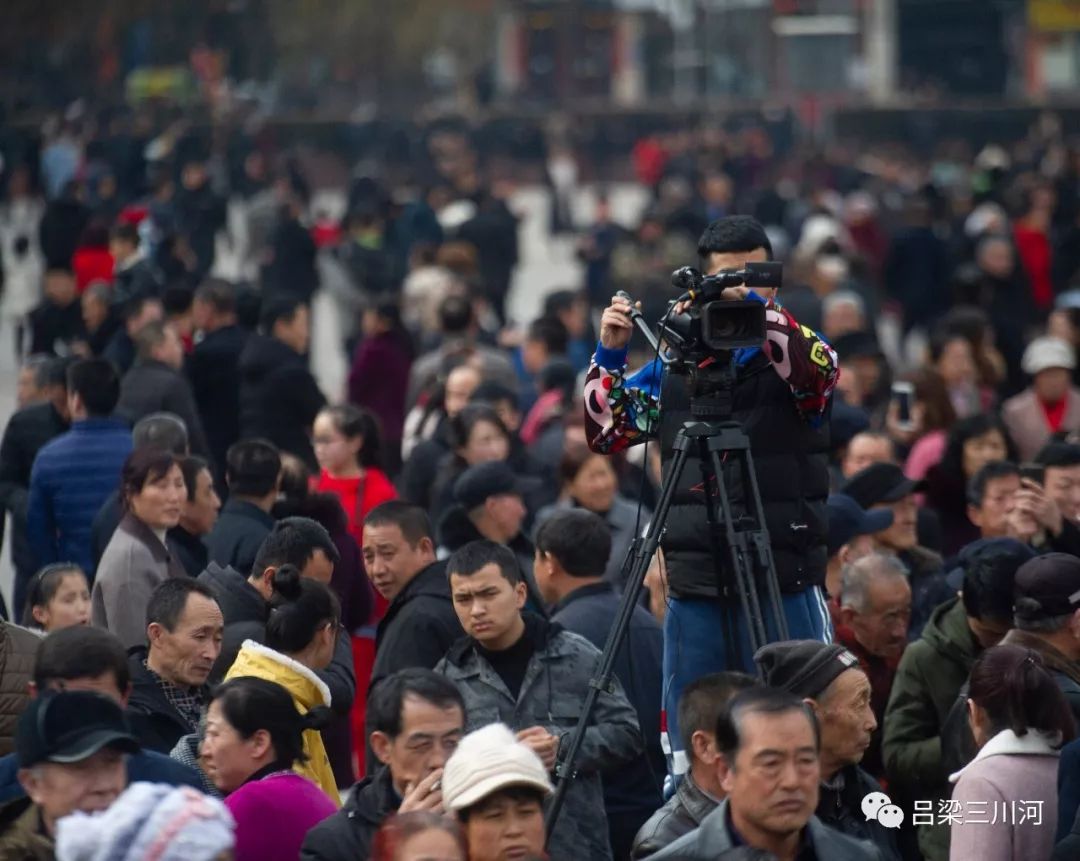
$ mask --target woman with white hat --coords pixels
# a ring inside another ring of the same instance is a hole
[[[443,804],[447,812],[456,814],[465,833],[469,861],[499,861],[544,857],[545,832],[543,801],[554,790],[541,760],[530,748],[516,740],[512,731],[504,724],[490,724],[465,736],[446,764],[442,780]]]

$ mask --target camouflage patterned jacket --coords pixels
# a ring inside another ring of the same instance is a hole
[[[539,725],[561,738],[559,757],[563,755],[579,717],[600,652],[587,640],[539,617],[526,613],[526,636],[532,638],[535,646],[516,701],[492,666],[480,654],[473,639],[467,637],[457,642],[435,669],[457,683],[465,699],[467,732],[494,722],[503,722],[516,731]],[[567,795],[548,848],[550,858],[587,861],[610,861],[612,854],[608,839],[600,773],[641,754],[643,745],[636,713],[616,679],[613,692],[600,694],[575,765],[578,775]]]

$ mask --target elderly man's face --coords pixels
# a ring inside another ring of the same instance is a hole
[[[128,785],[124,754],[112,748],[104,748],[86,759],[76,763],[45,763],[20,771],[19,778],[31,799],[41,810],[45,826],[51,833],[58,819],[76,812],[94,813],[106,810]]]
[[[850,441],[841,466],[844,478],[849,478],[871,465],[878,463],[895,463],[893,443],[887,438],[871,434],[861,433],[854,436]]]
[[[885,658],[895,657],[902,653],[906,643],[911,614],[911,589],[906,579],[899,577],[871,576],[867,585],[864,608],[845,606],[840,610],[843,620],[852,630],[859,643],[871,654]]]
[[[888,529],[876,534],[875,538],[880,545],[897,552],[911,549],[917,545],[917,507],[914,495],[910,494],[894,503],[887,503],[873,506],[874,509],[885,508],[892,510],[894,517],[894,522]]]

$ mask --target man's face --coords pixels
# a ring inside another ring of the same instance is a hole
[[[194,499],[186,502],[181,522],[188,531],[195,535],[206,535],[212,530],[221,507],[221,501],[214,488],[211,473],[204,468],[197,475]]]
[[[82,295],[81,304],[83,321],[89,331],[94,332],[103,324],[108,315],[108,306],[92,292],[88,291]]]
[[[842,463],[842,472],[845,479],[849,478],[866,468],[877,463],[894,463],[894,453],[891,441],[885,438],[874,435],[860,433],[854,436],[849,444]]]
[[[307,353],[310,337],[308,308],[300,304],[296,309],[291,320],[280,319],[274,326],[274,335],[298,354],[303,355]]]
[[[375,525],[365,525],[363,532],[363,552],[366,571],[376,590],[388,601],[392,601],[417,574],[434,561],[435,556],[429,538],[423,538],[414,547],[406,538],[397,524],[386,523]]]
[[[20,771],[19,777],[30,798],[41,810],[47,826],[51,830],[59,819],[75,812],[95,813],[106,810],[128,785],[124,754],[112,748],[104,748],[81,762],[64,764],[46,763]]]
[[[492,562],[470,576],[451,574],[450,581],[453,604],[461,624],[466,633],[481,643],[500,643],[515,626],[525,602],[526,591],[523,582],[512,586],[503,576],[497,565]]]
[[[822,757],[842,767],[860,762],[870,743],[871,735],[878,725],[870,704],[871,687],[867,676],[861,670],[849,669],[844,672],[831,683],[817,707],[821,736]]]
[[[1064,467],[1047,467],[1045,471],[1045,491],[1059,507],[1064,517],[1075,524],[1080,522],[1080,465]]]
[[[998,645],[1011,628],[1011,622],[1007,620],[981,619],[967,616],[968,625],[972,633],[982,649],[986,649]]]
[[[446,709],[414,695],[407,695],[402,704],[401,731],[395,738],[377,732],[372,734],[372,748],[381,762],[388,765],[395,788],[403,796],[409,783],[414,785],[444,766],[457,747],[464,732],[464,716],[461,709],[454,704]]]
[[[900,655],[906,645],[911,612],[911,589],[906,580],[899,577],[874,576],[870,578],[867,590],[867,609],[862,613],[846,606],[843,611],[845,620],[852,629],[859,642],[870,654],[889,659]]]
[[[801,830],[813,814],[818,802],[820,771],[819,758],[812,727],[806,714],[796,711],[777,714],[745,713],[741,720],[741,743],[733,764],[723,778],[722,787],[727,794],[736,828],[741,821],[777,837],[786,837]]]
[[[473,393],[481,381],[479,372],[470,366],[462,366],[455,369],[449,374],[445,385],[444,408],[448,416],[453,417],[460,413],[468,403]]]
[[[173,632],[158,625],[150,625],[150,647],[155,666],[159,667],[162,677],[175,685],[196,687],[204,685],[221,650],[224,624],[223,616],[217,602],[201,594],[193,593],[187,597],[187,602]]]
[[[917,533],[916,529],[917,513],[917,508],[914,495],[910,494],[894,503],[885,503],[873,506],[872,509],[887,508],[893,511],[894,517],[894,522],[888,529],[876,534],[875,538],[882,546],[898,552],[910,549],[917,545]]]
[[[519,533],[527,513],[526,509],[521,497],[516,494],[501,494],[489,498],[485,503],[486,509],[497,531],[498,537],[492,540],[504,542],[512,539]]]
[[[1020,488],[1020,477],[1016,475],[1007,475],[997,478],[991,479],[985,483],[982,501],[979,506],[968,505],[968,516],[970,521],[980,529],[980,534],[983,539],[1007,537],[1007,518],[1013,507],[1013,496]]]
[[[764,248],[758,248],[748,252],[726,253],[716,253],[709,255],[705,274],[712,275],[724,269],[743,269],[747,263],[758,262],[768,262],[769,258]],[[754,287],[753,291],[766,300],[774,298],[778,292],[776,288]]]
[[[1038,397],[1046,403],[1057,403],[1066,397],[1071,383],[1071,372],[1064,368],[1050,368],[1040,372],[1033,378],[1032,385]]]
[[[45,392],[37,386],[37,373],[34,368],[23,367],[18,371],[17,388],[17,406],[21,408],[44,399]]]

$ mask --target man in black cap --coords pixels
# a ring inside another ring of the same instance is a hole
[[[876,546],[872,536],[891,527],[893,522],[893,514],[889,509],[883,509],[867,512],[851,497],[844,493],[831,494],[827,502],[828,524],[828,550],[829,556],[825,583],[832,610],[840,593],[843,568],[874,551]]]
[[[894,833],[874,820],[867,820],[860,804],[868,793],[882,791],[881,785],[858,766],[878,724],[871,707],[871,687],[854,654],[841,645],[808,640],[795,640],[769,644],[758,650],[755,659],[762,671],[767,685],[798,696],[812,709],[817,720],[820,742],[820,790],[815,815],[825,824],[856,839],[872,841],[886,861],[899,861],[900,853]]]
[[[0,853],[3,857],[52,858],[56,823],[63,817],[77,811],[91,813],[106,810],[125,788],[127,782],[124,754],[137,752],[139,747],[118,704],[104,695],[87,691],[45,692],[33,702],[19,720],[16,739],[16,751],[19,762],[19,779],[29,797],[11,803],[0,811]]]
[[[923,489],[923,484],[907,478],[899,466],[894,464],[876,463],[854,475],[842,489],[843,493],[853,498],[862,507],[869,510],[888,509],[893,512],[893,525],[875,535],[875,540],[881,549],[896,554],[908,570],[912,596],[912,610],[908,636],[909,642],[918,639],[932,611],[956,593],[946,585],[942,559],[939,554],[919,545],[917,529],[918,506],[914,495]]]
[[[535,594],[535,588],[532,582],[533,546],[521,530],[527,515],[524,499],[534,486],[528,480],[519,478],[505,462],[495,461],[470,467],[458,478],[453,487],[453,495],[456,504],[447,511],[438,526],[439,544],[450,554],[472,541],[485,539],[508,546],[516,555],[530,585],[530,593]]]

